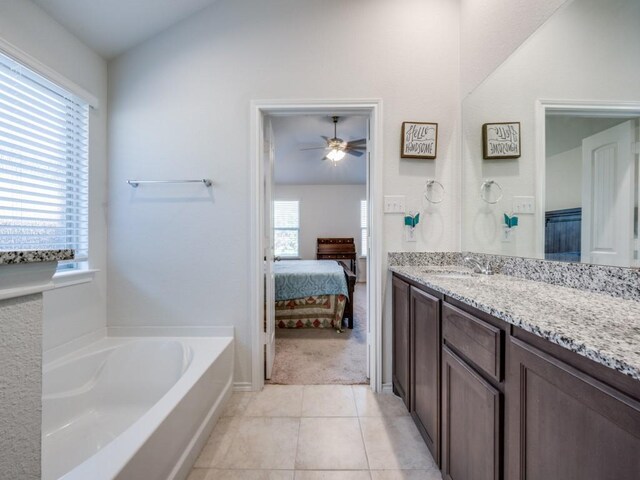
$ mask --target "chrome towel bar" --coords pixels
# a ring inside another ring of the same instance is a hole
[[[136,188],[142,184],[163,184],[186,183],[203,183],[207,187],[211,187],[213,182],[209,179],[195,179],[193,180],[127,180],[127,183],[134,188]]]

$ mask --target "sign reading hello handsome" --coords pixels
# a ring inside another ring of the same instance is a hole
[[[402,134],[401,157],[407,158],[435,159],[437,151],[437,123],[411,122],[403,122],[402,127]]]
[[[520,122],[509,122],[507,123],[488,123],[483,125],[483,159],[510,159],[519,158],[521,145],[520,138]]]

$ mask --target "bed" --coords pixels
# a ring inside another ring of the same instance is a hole
[[[277,328],[333,328],[337,330],[342,330],[343,319],[348,319],[348,328],[353,328],[353,309],[352,305],[355,280],[355,275],[344,263],[333,260],[286,260],[274,263],[275,291],[275,320]]]

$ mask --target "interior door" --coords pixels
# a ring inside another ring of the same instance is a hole
[[[582,143],[582,162],[583,166],[582,179],[582,249],[581,258],[583,262],[605,265],[630,266],[633,254],[634,182],[635,164],[632,151],[632,144],[634,136],[635,121],[631,120],[584,139]]]
[[[265,115],[264,120],[263,156],[264,178],[264,216],[265,274],[265,307],[264,311],[265,329],[265,379],[271,379],[275,356],[275,283],[273,270],[274,256],[274,234],[273,230],[274,222],[273,207],[274,175],[273,175],[275,155],[274,135],[270,118]]]

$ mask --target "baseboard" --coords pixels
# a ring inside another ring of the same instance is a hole
[[[253,391],[252,383],[250,382],[235,382],[233,385],[233,391],[240,392],[248,392]]]
[[[383,383],[382,386],[382,393],[393,393],[393,387],[392,383]]]

